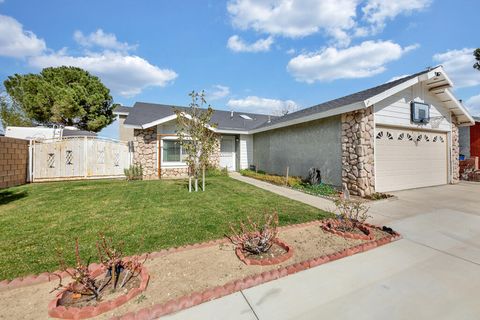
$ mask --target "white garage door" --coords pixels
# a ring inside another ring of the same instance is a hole
[[[446,184],[448,179],[447,174],[448,170],[447,157],[447,137],[446,133],[442,133],[383,127],[377,127],[375,135],[376,146],[375,144],[376,191],[383,192],[423,187]]]

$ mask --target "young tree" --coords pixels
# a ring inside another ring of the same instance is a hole
[[[473,53],[476,60],[476,62],[473,67],[478,70],[480,70],[480,48],[478,48],[473,52],[475,53]]]
[[[193,91],[189,95],[192,100],[188,108],[176,109],[175,112],[177,116],[177,123],[178,127],[177,132],[180,144],[186,154],[185,162],[189,165],[189,191],[192,191],[192,177],[195,182],[195,191],[198,191],[198,179],[201,169],[203,172],[203,191],[205,191],[205,168],[209,165],[209,161],[217,142],[213,129],[217,126],[211,123],[211,119],[214,112],[210,105],[207,105],[204,90],[200,93]]]
[[[39,74],[30,74],[9,76],[4,82],[6,90],[12,101],[12,105],[18,107],[28,120],[38,124],[49,125],[53,124],[77,127],[81,129],[97,132],[115,120],[113,113],[114,105],[109,89],[104,86],[98,77],[94,76],[81,68],[62,66],[43,69]]]

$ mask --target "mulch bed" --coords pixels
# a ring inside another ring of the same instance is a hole
[[[48,305],[48,315],[55,318],[70,319],[84,319],[96,316],[114,309],[132,299],[145,290],[148,284],[149,276],[146,266],[142,268],[138,276],[134,277],[127,281],[124,287],[113,290],[113,282],[109,281],[102,291],[100,297],[101,299],[97,301],[90,296],[82,296],[78,299],[74,298],[74,294],[66,290],[61,291]],[[97,286],[101,284],[105,273],[105,267],[99,266],[91,272],[93,277],[96,277]],[[119,280],[123,279],[124,271],[120,275]]]
[[[290,259],[274,265],[247,265],[235,256],[235,246],[224,239],[151,253],[145,265],[149,271],[150,278],[147,290],[116,308],[99,315],[94,319],[153,319],[272,280],[351,255],[372,249],[398,239],[400,234],[386,232],[368,225],[374,236],[374,240],[350,239],[322,230],[322,220],[313,222],[280,228],[279,236],[294,252]],[[39,281],[34,277],[28,277],[24,280],[14,280],[11,287],[8,282],[0,282],[0,300],[6,308],[0,308],[0,318],[48,319],[47,304],[55,297],[48,293],[57,284],[52,282]]]
[[[247,265],[269,265],[278,264],[283,262],[287,260],[293,256],[293,249],[288,245],[284,242],[277,238],[274,242],[271,248],[265,253],[257,254],[253,254],[245,252],[238,246],[235,250],[237,257]]]
[[[336,219],[329,219],[321,226],[324,230],[343,237],[353,239],[372,240],[376,239],[370,227],[364,224],[357,224],[356,229],[348,231],[342,228],[342,224],[340,220]]]

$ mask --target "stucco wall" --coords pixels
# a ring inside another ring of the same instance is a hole
[[[125,127],[124,124],[125,121],[127,116],[123,115],[119,115],[118,117],[119,127],[119,140],[124,141],[133,141],[134,139],[134,129],[132,128]]]
[[[314,167],[321,169],[323,183],[341,186],[342,180],[342,158],[341,135],[341,120],[340,116],[327,118],[275,130],[254,134],[253,139],[253,162],[259,170],[263,170],[269,173],[284,175],[288,165],[291,176],[306,176],[309,168]]]

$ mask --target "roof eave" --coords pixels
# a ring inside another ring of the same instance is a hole
[[[279,124],[273,124],[269,126],[263,127],[258,128],[247,131],[250,134],[258,133],[271,130],[285,127],[293,125],[307,122],[321,119],[353,111],[365,108],[365,104],[364,101],[351,104],[337,108],[328,110],[326,111],[313,114],[288,121],[277,123]]]

